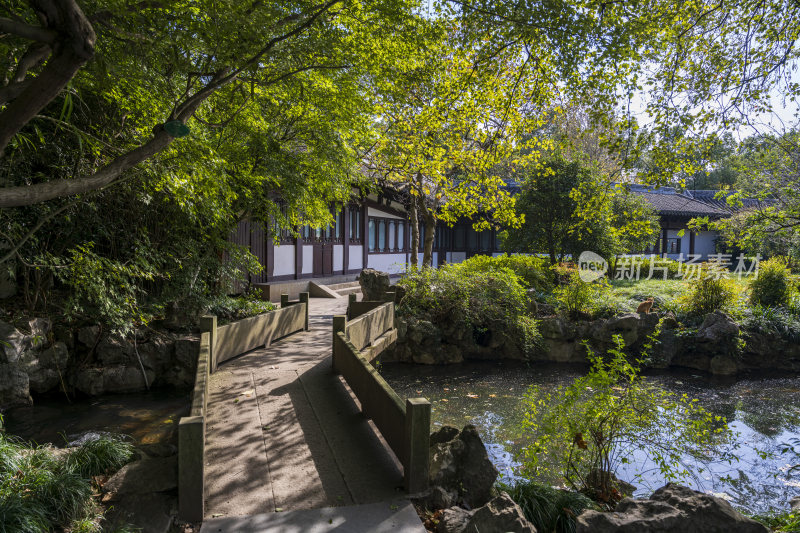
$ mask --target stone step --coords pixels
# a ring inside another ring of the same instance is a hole
[[[361,293],[361,289],[360,285],[355,287],[349,287],[340,289],[336,289],[336,291],[339,295],[344,296],[355,293]]]
[[[367,533],[422,533],[426,531],[412,504],[406,501],[395,501],[361,505],[267,513],[241,517],[212,518],[203,522],[200,533]]]
[[[347,282],[332,284],[327,284],[326,286],[331,289],[337,291],[341,289],[345,289],[355,287],[360,287],[360,283],[357,281],[350,281],[352,282]]]

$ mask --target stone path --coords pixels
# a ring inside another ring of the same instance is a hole
[[[311,299],[309,331],[296,334],[276,342],[270,348],[253,351],[225,363],[210,377],[206,453],[206,518],[202,532],[249,531],[244,522],[225,521],[222,517],[249,517],[252,531],[267,531],[264,520],[276,522],[274,531],[295,531],[282,522],[293,516],[307,524],[296,531],[328,531],[307,526],[313,516],[323,527],[347,519],[348,511],[320,509],[383,502],[372,509],[371,520],[389,527],[395,514],[408,517],[409,503],[402,500],[402,469],[375,428],[360,412],[357,402],[342,379],[330,371],[332,316],[346,312],[347,298]],[[399,529],[367,529],[363,531],[425,531],[415,514],[415,522],[401,520]],[[284,512],[318,508],[317,513],[293,514]],[[345,526],[336,531],[362,531]]]

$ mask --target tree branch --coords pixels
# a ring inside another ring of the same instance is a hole
[[[32,0],[33,8],[42,19],[59,34],[58,41],[53,43],[53,53],[42,71],[0,114],[0,157],[11,140],[25,124],[55,98],[80,69],[94,55],[95,33],[90,23],[74,0]]]
[[[5,33],[9,33],[33,41],[52,44],[58,36],[58,32],[51,29],[29,25],[22,22],[0,17],[0,32]]]

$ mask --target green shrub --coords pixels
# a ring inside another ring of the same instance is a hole
[[[754,515],[753,518],[767,526],[772,531],[778,533],[800,533],[800,512],[775,512],[757,515]]]
[[[93,491],[91,476],[119,468],[132,457],[132,445],[114,438],[106,437],[83,445],[64,456],[57,456],[52,449],[41,447],[30,448],[4,433],[0,433],[0,533],[36,533],[55,530],[80,531],[99,533],[102,516],[98,504],[92,499]]]
[[[570,318],[591,318],[607,314],[615,314],[617,305],[610,299],[611,293],[609,285],[604,277],[589,283],[582,280],[576,270],[565,274],[567,281],[554,288],[553,295],[557,309]]]
[[[587,359],[593,364],[587,375],[577,379],[570,386],[561,386],[550,392],[534,386],[525,395],[522,429],[528,440],[518,458],[523,466],[522,473],[529,479],[540,479],[554,483],[565,483],[575,490],[583,491],[595,500],[612,504],[622,498],[610,476],[592,474],[596,472],[615,474],[620,465],[627,463],[635,449],[653,462],[666,480],[682,480],[690,475],[683,462],[684,454],[707,457],[716,456],[720,460],[732,460],[736,457],[716,446],[730,441],[732,434],[724,418],[709,413],[685,395],[680,396],[656,387],[641,379],[639,363],[630,363],[623,352],[624,346],[621,337],[615,336],[616,348],[609,351],[606,357],[594,354],[586,343]]]
[[[754,305],[743,313],[742,327],[747,330],[761,333],[774,334],[784,339],[795,342],[800,342],[800,318],[794,311],[781,307],[762,307],[759,305]]]
[[[760,263],[757,276],[750,282],[750,300],[752,304],[766,307],[789,306],[797,292],[786,259],[782,257],[775,257]]]
[[[728,277],[723,273],[715,271],[712,267],[703,267],[696,278],[690,281],[688,290],[680,297],[680,305],[689,315],[703,316],[718,310],[730,312],[736,309],[741,292],[739,287],[734,280]]]
[[[490,272],[508,269],[514,272],[525,287],[533,289],[540,293],[552,289],[552,276],[549,271],[549,264],[544,258],[528,255],[505,255],[494,257],[483,255],[476,255],[461,263],[462,272]]]
[[[552,533],[574,533],[576,529],[575,518],[587,509],[596,509],[596,505],[587,497],[579,492],[560,490],[541,484],[527,481],[528,482],[519,482],[514,485],[499,484],[497,488],[508,493],[511,498],[520,506],[525,516],[535,527],[537,531]]]
[[[234,321],[264,313],[274,310],[276,306],[270,302],[262,300],[259,297],[250,295],[245,295],[236,297],[222,296],[214,298],[208,304],[207,312],[217,316],[219,321],[223,323]]]
[[[428,321],[437,326],[456,324],[472,333],[476,345],[482,345],[482,336],[488,333],[503,338],[514,339],[523,353],[528,353],[536,346],[539,337],[535,320],[528,316],[528,298],[526,289],[518,276],[510,269],[497,267],[487,271],[475,268],[474,264],[445,264],[439,269],[425,268],[410,272],[397,283],[406,289],[406,294],[397,310],[398,315]]]

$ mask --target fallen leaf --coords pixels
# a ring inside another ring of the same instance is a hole
[[[480,397],[476,394],[472,393],[468,393],[467,396],[467,397],[472,398],[477,398]]]

